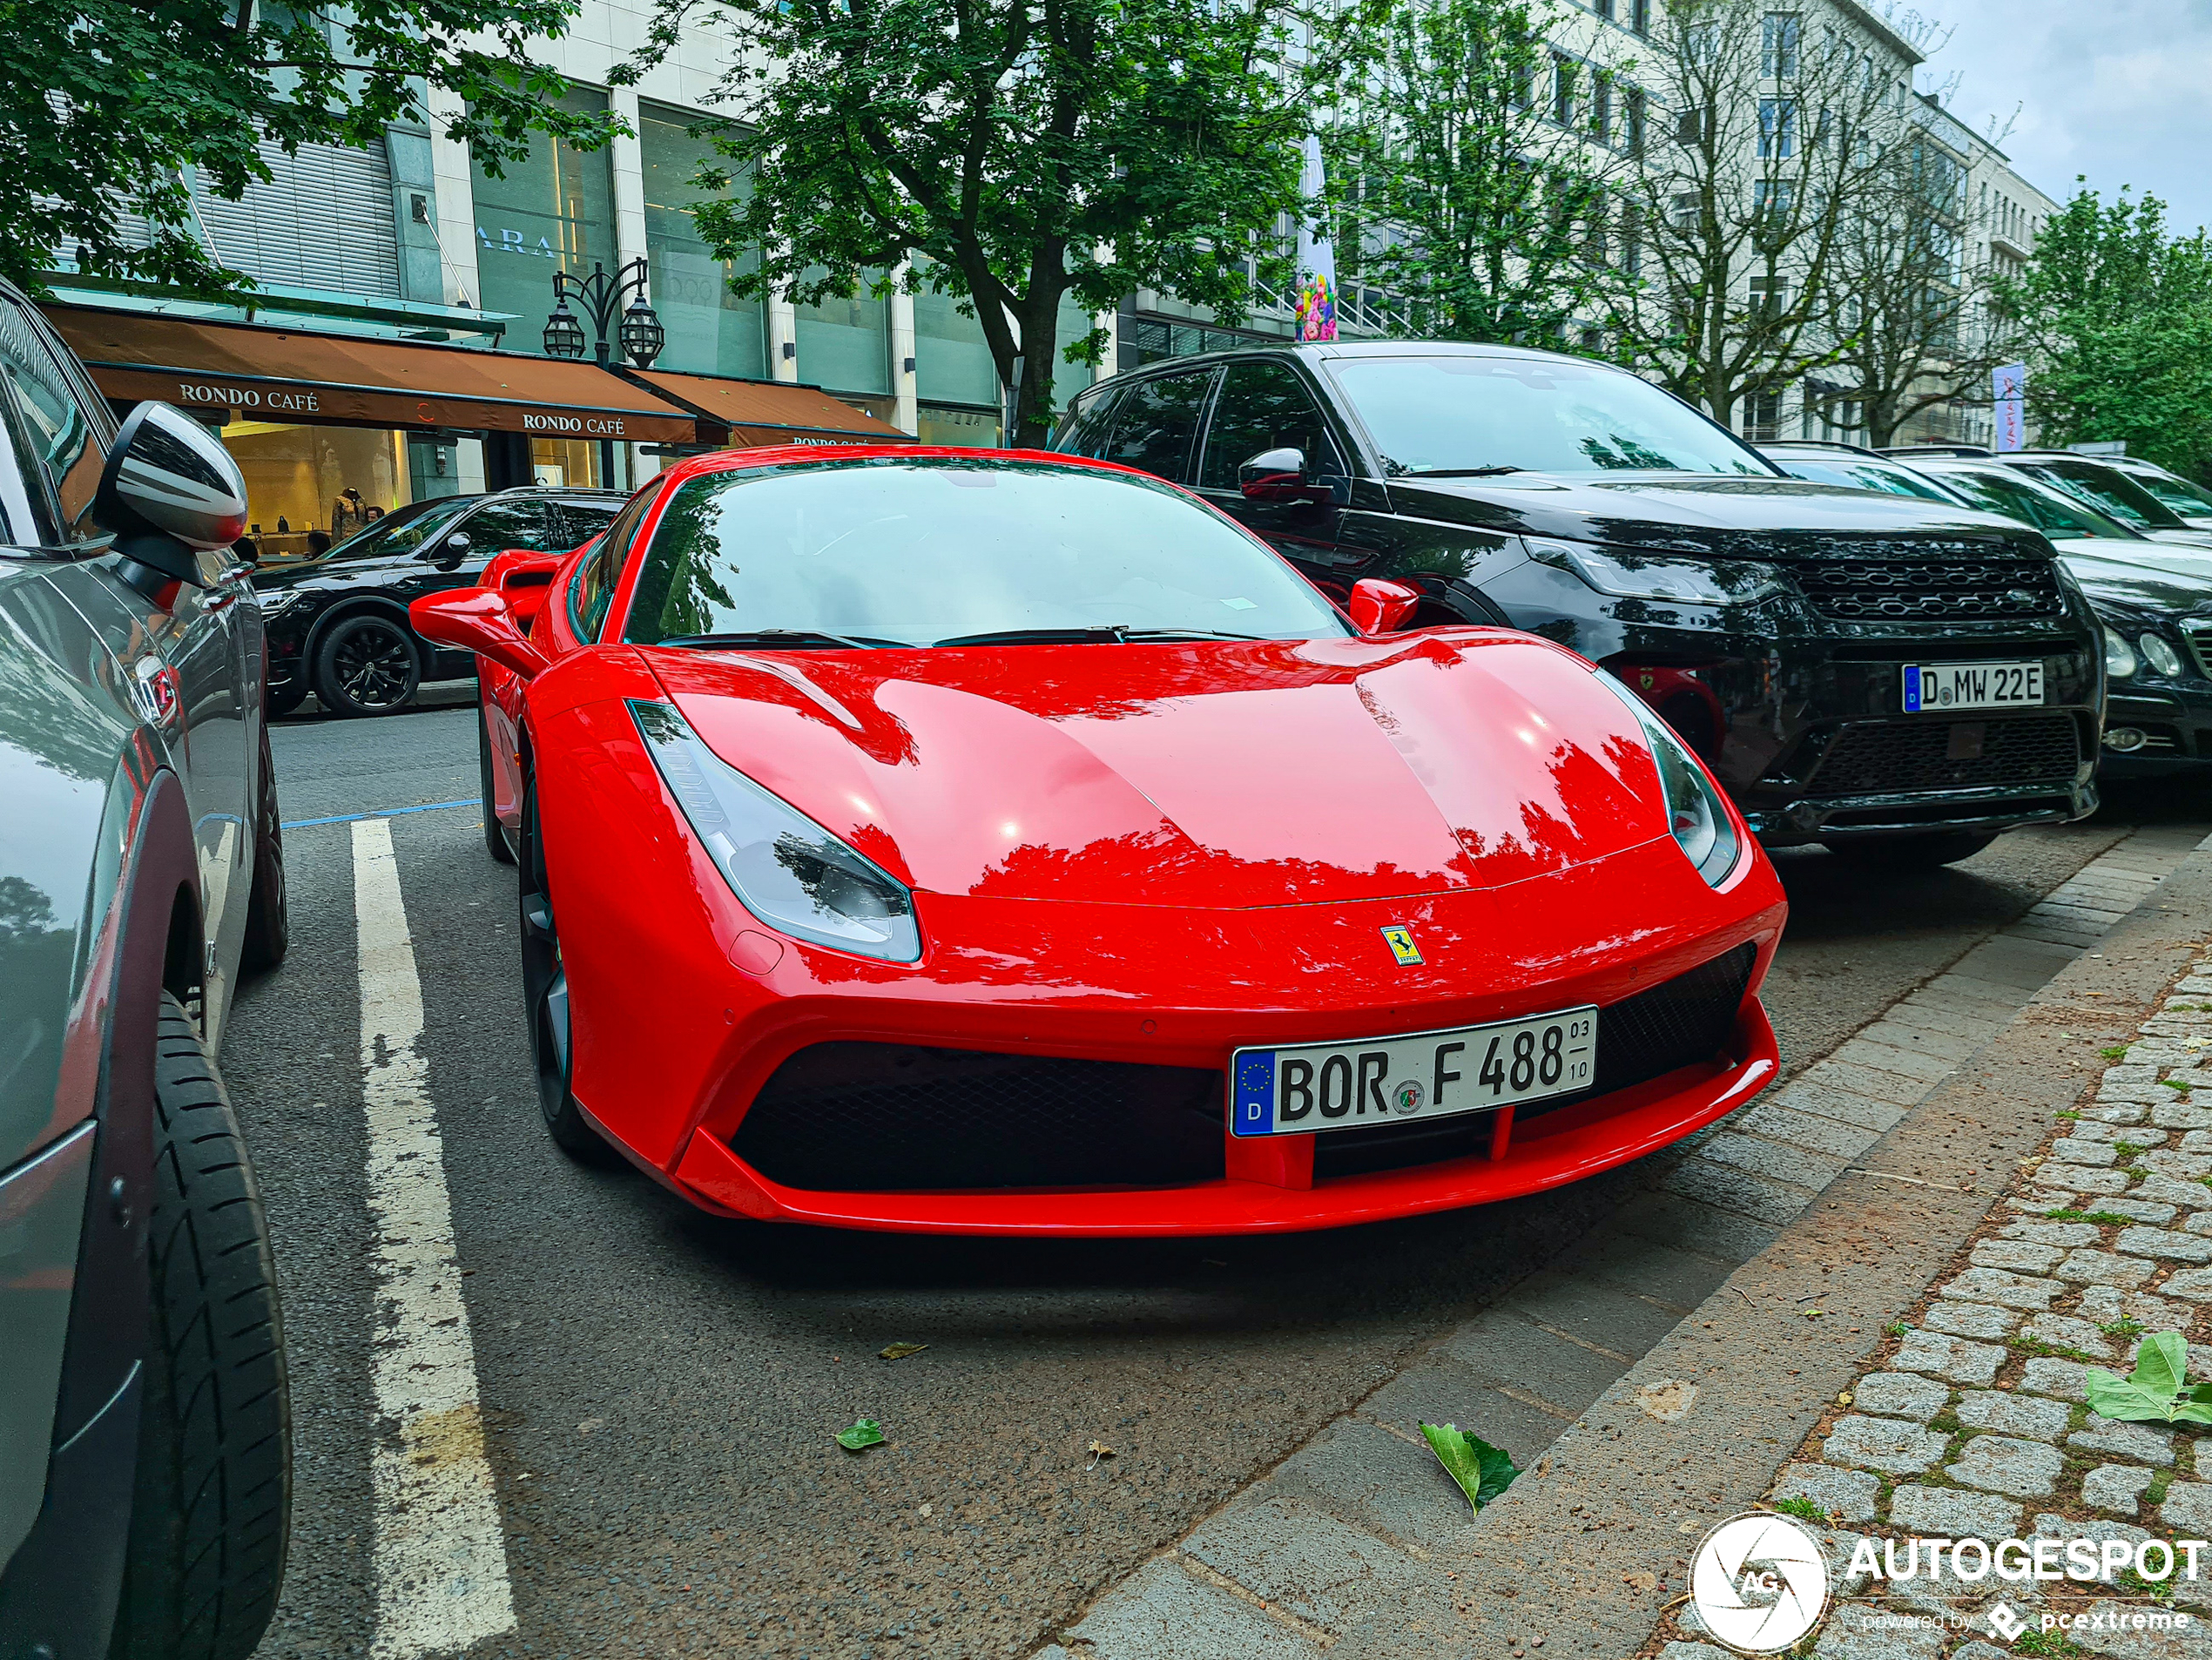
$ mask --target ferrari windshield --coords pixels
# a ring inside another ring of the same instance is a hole
[[[703,476],[680,485],[658,523],[638,576],[624,638],[637,643],[917,645],[1149,636],[1308,638],[1349,632],[1325,600],[1259,542],[1165,485],[1130,476],[991,459],[868,460]]]
[[[1328,367],[1371,434],[1392,476],[1512,473],[1581,474],[1624,470],[1665,470],[1772,477],[1774,469],[1743,442],[1669,395],[1625,372],[1560,358],[1454,354],[1430,356],[1359,356],[1330,361]]]

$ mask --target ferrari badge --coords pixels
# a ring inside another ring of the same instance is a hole
[[[1423,958],[1409,928],[1403,925],[1386,925],[1380,929],[1399,966],[1415,966],[1423,964]]]

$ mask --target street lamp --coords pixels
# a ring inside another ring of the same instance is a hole
[[[644,298],[648,280],[647,260],[640,256],[610,276],[597,261],[590,276],[580,280],[560,271],[552,279],[557,304],[543,333],[547,355],[570,359],[582,358],[586,338],[579,319],[569,310],[568,300],[574,296],[594,323],[596,355],[600,364],[609,363],[610,327],[636,368],[648,369],[665,342],[664,328]],[[632,296],[627,309],[621,309],[624,296]]]

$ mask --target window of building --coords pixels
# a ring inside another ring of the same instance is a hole
[[[1762,73],[1769,78],[1788,78],[1797,75],[1802,19],[1796,13],[1767,13],[1762,22]]]
[[[1650,17],[1650,0],[1630,0],[1629,10],[1629,27],[1638,35],[1649,34]]]
[[[1785,306],[1789,286],[1783,279],[1754,275],[1750,280],[1750,307],[1752,316],[1757,320],[1771,321],[1779,317]]]
[[[610,151],[580,152],[536,132],[529,155],[503,163],[502,176],[494,179],[479,169],[473,185],[478,239],[479,301],[485,310],[513,314],[516,320],[502,341],[503,348],[543,354],[541,330],[554,305],[552,280],[556,270],[586,277],[597,261],[611,272],[619,263],[615,233]],[[559,105],[574,112],[599,113],[607,109],[605,93],[572,86]]]
[[[758,254],[751,249],[729,260],[718,259],[693,219],[693,210],[705,195],[693,181],[703,168],[725,165],[709,138],[688,131],[698,118],[669,108],[641,104],[637,124],[653,306],[659,314],[667,337],[657,367],[759,380],[769,377],[763,300],[740,298],[729,290],[731,278],[759,268]],[[742,199],[748,181],[738,176],[732,187]]]
[[[1593,135],[1602,143],[1611,143],[1613,135],[1615,91],[1611,76],[1602,71],[1593,73],[1590,126]]]
[[[1553,112],[1554,119],[1563,125],[1572,125],[1575,119],[1576,96],[1576,65],[1575,61],[1561,54],[1553,54]]]
[[[887,300],[871,291],[879,273],[861,273],[849,294],[827,296],[819,302],[796,306],[795,328],[799,379],[835,390],[861,394],[887,394],[891,391]],[[810,271],[810,280],[821,273]]]
[[[916,392],[921,399],[996,408],[1001,398],[998,373],[978,318],[961,312],[964,303],[972,314],[973,305],[950,294],[933,292],[927,284],[931,263],[923,256],[915,260],[919,284],[912,298],[916,348]]]
[[[1625,143],[1629,154],[1640,157],[1645,152],[1646,143],[1647,96],[1642,88],[1630,88],[1627,92],[1625,101]]]
[[[1797,122],[1796,100],[1789,98],[1764,98],[1759,101],[1759,127],[1756,154],[1763,159],[1787,159],[1795,156]]]
[[[1745,400],[1745,438],[1753,442],[1772,442],[1780,437],[1782,395],[1777,392],[1764,392],[1752,395]]]
[[[1001,442],[1001,420],[997,414],[981,410],[945,408],[922,405],[917,408],[918,436],[921,443],[935,446],[993,448]]]

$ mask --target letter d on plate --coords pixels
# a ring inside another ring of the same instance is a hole
[[[1270,1134],[1274,1130],[1275,1082],[1275,1058],[1273,1051],[1246,1051],[1238,1057],[1233,1090],[1234,1130],[1243,1136]]]

